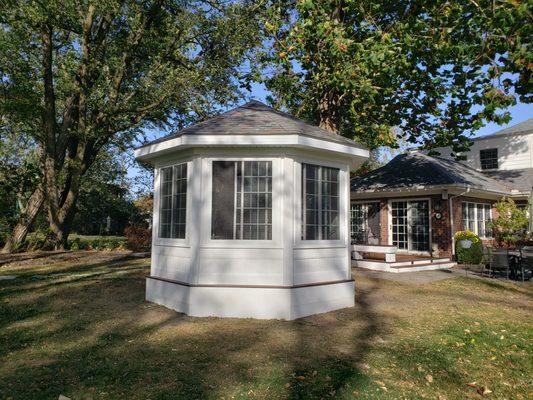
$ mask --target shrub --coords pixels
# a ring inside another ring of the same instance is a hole
[[[130,226],[125,228],[124,233],[126,237],[126,246],[130,249],[134,251],[146,251],[150,249],[151,245],[151,239],[152,237],[151,230],[146,228],[134,226]]]
[[[483,256],[483,245],[481,240],[474,232],[468,231],[458,231],[454,236],[456,243],[456,254],[458,263],[463,264],[480,264]],[[472,243],[470,248],[463,248],[461,244],[461,240],[470,240]]]

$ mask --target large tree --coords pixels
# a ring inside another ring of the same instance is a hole
[[[83,177],[104,147],[114,141],[128,142],[143,128],[154,125],[177,124],[204,117],[218,107],[237,100],[240,73],[239,67],[253,45],[259,40],[257,24],[258,7],[249,1],[231,2],[220,0],[193,1],[181,0],[101,0],[97,1],[55,0],[5,0],[0,7],[0,85],[8,97],[2,100],[0,112],[16,120],[29,113],[34,127],[31,131],[38,145],[43,178],[33,197],[43,191],[51,232],[50,238],[56,249],[65,247]]]
[[[273,93],[272,102],[316,123],[325,128],[362,141],[372,148],[382,145],[396,145],[392,127],[399,128],[402,137],[411,143],[421,144],[428,149],[440,146],[452,146],[456,152],[464,150],[470,145],[469,134],[483,126],[487,121],[506,122],[511,118],[505,109],[519,100],[526,103],[531,100],[531,76],[532,64],[531,41],[533,23],[528,2],[483,0],[433,1],[416,0],[372,1],[348,0],[278,0],[270,10],[270,16],[265,26],[271,40],[265,54],[265,60],[270,68],[265,79],[267,86]]]

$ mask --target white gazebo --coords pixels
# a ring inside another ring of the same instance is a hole
[[[244,317],[292,319],[354,305],[354,282],[351,275],[349,220],[349,173],[368,159],[368,151],[360,144],[306,123],[254,100],[243,106],[145,145],[136,150],[137,159],[150,162],[155,166],[154,210],[151,272],[147,280],[146,299],[192,316]]]

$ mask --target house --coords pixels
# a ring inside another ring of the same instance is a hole
[[[368,157],[368,150],[356,142],[308,124],[256,101],[252,101],[240,107],[142,146],[135,151],[136,159],[151,163],[155,169],[152,254],[150,275],[147,279],[146,299],[192,316],[248,317],[291,319],[354,305],[354,284],[351,274],[351,243],[349,238],[350,172],[358,168]]]
[[[442,155],[435,157],[416,151],[397,156],[383,167],[351,180],[351,236],[354,243],[396,246],[399,253],[429,257],[433,259],[439,257],[451,258],[455,254],[453,235],[460,230],[472,230],[485,241],[492,241],[492,232],[488,224],[495,216],[494,204],[505,196],[513,198],[517,203],[526,206],[533,187],[533,118],[521,123],[487,136],[476,138],[469,152],[462,154],[462,161],[455,161],[450,149],[437,149]]]

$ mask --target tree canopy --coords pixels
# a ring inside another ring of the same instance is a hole
[[[274,104],[285,107],[297,115],[311,120],[325,128],[359,140],[374,148],[381,145],[396,145],[392,127],[398,127],[407,142],[421,144],[427,149],[451,145],[455,151],[465,150],[470,145],[469,134],[483,126],[487,121],[508,122],[510,117],[506,109],[518,99],[523,102],[531,102],[531,71],[533,63],[531,49],[532,19],[528,2],[480,0],[438,1],[403,0],[387,1],[327,0],[280,0],[273,3],[265,28],[270,37],[264,59],[269,68],[266,78],[267,87],[273,92],[271,99]]]
[[[255,5],[251,2],[154,0],[150,1],[120,0],[106,0],[79,2],[74,0],[20,1],[6,0],[0,7],[0,63],[2,99],[0,112],[13,121],[23,121],[31,127],[28,131],[38,144],[43,176],[42,185],[53,241],[61,248],[66,241],[83,177],[107,143],[120,141],[128,142],[147,126],[182,125],[193,119],[201,119],[221,106],[235,101],[239,94],[240,66],[258,39]]]

